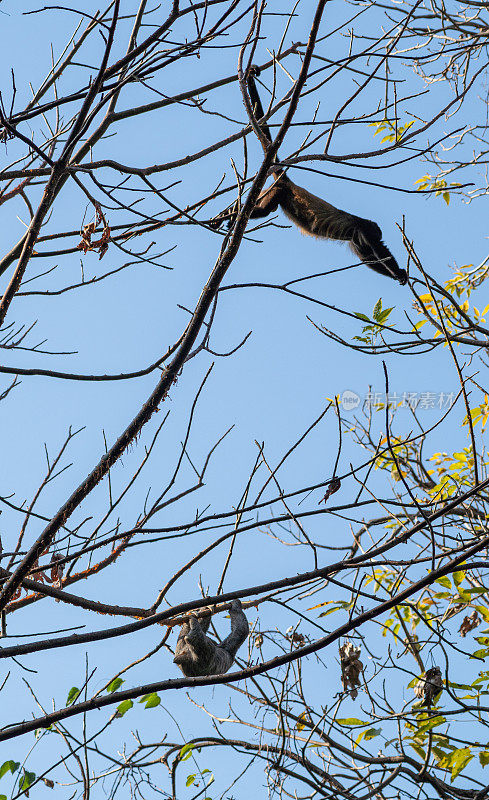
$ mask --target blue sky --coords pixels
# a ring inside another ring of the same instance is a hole
[[[229,426],[235,425],[210,466],[204,489],[170,508],[161,521],[164,525],[191,519],[197,509],[225,510],[237,506],[258,450],[255,441],[264,443],[268,463],[275,464],[326,405],[327,399],[350,389],[363,398],[370,387],[384,391],[382,358],[347,350],[319,334],[307,317],[350,338],[362,329],[338,314],[267,288],[224,291],[220,297],[210,346],[218,353],[232,349],[252,330],[246,344],[233,356],[217,359],[205,353],[190,362],[159,413],[147,425],[139,442],[113,471],[113,485],[120,485],[141,457],[168,408],[172,412],[142,479],[121,507],[121,526],[134,525],[149,486],[154,496],[173,471],[194,395],[212,361],[216,361],[199,403],[188,451],[197,464]],[[197,227],[172,227],[151,234],[169,270],[138,264],[97,285],[56,297],[20,296],[13,302],[8,320],[27,325],[38,320],[29,344],[44,340],[52,351],[77,351],[69,356],[4,351],[4,363],[84,373],[112,373],[139,369],[153,362],[179,336],[188,318],[186,309],[192,309],[219,253],[221,238]],[[72,465],[43,493],[37,512],[49,517],[104,453],[104,437],[112,443],[155,386],[155,374],[130,381],[105,383],[59,382],[45,377],[26,377],[0,406],[3,457],[0,494],[22,504],[32,496],[45,468],[44,444],[54,453],[71,427],[82,428],[64,462]],[[407,263],[398,226],[404,224],[427,271],[443,283],[454,265],[477,264],[487,255],[487,214],[483,199],[469,204],[455,195],[447,208],[442,199],[353,183],[340,177],[359,177],[406,190],[433,167],[415,160],[391,169],[372,169],[382,158],[363,165],[312,164],[337,178],[295,170],[296,181],[339,207],[377,221],[402,267]],[[141,166],[179,158],[238,129],[230,120],[202,115],[185,105],[129,120],[98,146],[95,158],[109,157]],[[268,227],[244,242],[223,283],[279,282],[353,263],[351,252],[339,243],[319,242],[289,227]],[[74,27],[76,16],[64,12],[22,16],[35,5],[4,0],[0,10],[2,33],[1,84],[5,105],[10,104],[10,68],[15,67],[18,110],[50,65],[50,42],[57,54]],[[120,604],[147,605],[173,572],[207,542],[203,536],[135,548],[86,586],[87,597]],[[63,705],[70,686],[83,684],[86,650],[81,647],[20,659],[36,675],[13,669],[2,704],[2,724],[32,713],[32,700],[21,679],[27,676],[44,706]],[[384,307],[395,307],[390,319],[402,322],[404,312],[414,315],[410,290],[361,267],[308,282],[306,291],[336,307],[368,314],[380,297]],[[238,542],[237,554],[226,577],[225,589],[240,588],[312,568],[309,549],[282,546],[257,530]],[[391,388],[397,392],[456,392],[457,376],[447,348],[420,356],[387,356]],[[162,174],[155,181],[162,189],[178,179],[181,183],[165,193],[182,206],[211,191],[225,172],[227,184],[233,181],[231,158],[242,166],[242,147],[238,144],[181,170]],[[337,425],[331,414],[280,475],[284,490],[324,481],[332,472],[337,447]],[[9,637],[77,625],[105,628],[112,620],[44,601],[12,616]],[[167,95],[236,71],[237,47],[205,53],[205,59],[181,61],[157,87]],[[148,629],[127,642],[116,640],[95,645],[89,652],[89,670],[97,666],[92,691],[99,688],[125,663],[156,643],[163,631]],[[24,288],[55,288],[79,279],[81,255],[32,260],[27,278],[59,264],[56,272]],[[306,120],[319,101],[318,120],[332,117],[353,84],[342,75],[303,103],[295,119]],[[46,230],[80,228],[87,200],[72,183],[65,188]],[[372,126],[350,126],[337,130],[334,153],[370,151],[380,146]],[[3,252],[10,248],[23,230],[26,210],[20,199],[1,207],[0,237]],[[169,654],[164,651],[128,676],[127,686],[177,675]],[[161,704],[184,721],[184,736],[205,727],[200,711],[172,693]],[[434,85],[429,94],[405,103],[402,118],[425,117],[442,104],[446,87]],[[343,547],[352,541],[348,523],[323,517],[310,525],[314,534]],[[208,105],[243,123],[244,113],[237,83],[208,99]],[[432,449],[455,449],[468,443],[459,415],[433,435]],[[214,713],[225,715],[233,691],[221,687],[199,691],[193,699],[211,705]],[[111,248],[101,263],[93,252],[82,258],[86,276],[123,264],[124,255]],[[176,585],[169,599],[174,604],[199,595],[200,566]],[[159,707],[137,720],[147,739],[164,731],[170,717]],[[262,605],[259,622],[264,629],[294,624],[294,614]],[[108,489],[105,481],[82,507],[75,521],[102,514]],[[267,60],[267,47],[277,46],[280,20],[268,17],[255,60]],[[225,549],[205,562],[204,584],[215,591],[226,555]],[[0,523],[4,550],[16,539],[20,517],[4,508]],[[288,32],[287,44],[306,37],[311,9],[305,3]],[[352,7],[335,2],[327,6],[324,29],[339,27]],[[336,59],[347,52],[348,37],[336,34],[317,51]],[[340,473],[366,456],[345,437]],[[405,95],[424,90],[423,82],[406,67],[400,68]],[[293,153],[308,129],[292,129],[282,148],[282,156]],[[383,90],[381,85],[351,110],[375,108]],[[335,691],[339,690],[336,651],[325,655]],[[250,139],[248,156],[253,174],[261,158],[257,143]],[[476,119],[481,107],[475,98],[464,107],[462,119]],[[397,431],[407,433],[413,424],[408,411],[399,411]],[[356,23],[358,30],[375,32],[376,12]],[[4,756],[20,760],[25,741],[9,744]],[[335,499],[347,503],[358,487],[346,483]],[[142,205],[147,211],[163,210],[163,201],[152,195]],[[16,143],[1,148],[3,165],[15,158]],[[121,108],[140,101],[139,87],[122,98]],[[441,119],[430,139],[455,126],[452,120]],[[39,520],[28,526],[29,543],[43,528]],[[32,759],[37,766],[51,746],[43,743]],[[102,44],[94,41],[88,56],[96,64]],[[434,423],[437,411],[419,412],[425,425]],[[91,71],[73,73],[73,87]],[[299,64],[292,56],[286,65],[296,75]],[[468,179],[483,182],[475,168]],[[384,417],[379,414],[376,429],[383,431]],[[129,733],[133,720],[118,723]],[[119,221],[116,211],[107,214],[114,225]],[[321,495],[317,492],[309,502],[315,507]],[[84,595],[82,583],[70,589]],[[84,8],[93,12],[97,4],[85,3]],[[36,121],[35,141],[42,141]],[[289,85],[281,74],[280,89]],[[306,667],[316,677],[316,665]]]

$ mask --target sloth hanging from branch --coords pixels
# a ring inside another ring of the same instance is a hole
[[[272,186],[262,191],[249,218],[266,217],[280,206],[285,215],[295,223],[303,233],[321,238],[348,242],[354,254],[369,267],[382,275],[398,280],[402,286],[407,282],[407,272],[400,267],[382,240],[382,231],[376,223],[341,210],[292,182],[280,167],[273,170],[274,182]],[[254,78],[259,72],[259,67],[253,66],[248,70],[247,85],[254,115],[258,119],[263,119],[264,113]],[[267,144],[271,143],[271,135],[268,125],[263,121],[258,124],[263,137],[261,143],[265,152]],[[218,223],[225,219],[231,224],[236,212],[228,210],[217,218]]]
[[[206,635],[211,619],[210,615],[200,618],[193,614],[189,616],[189,621],[183,624],[176,644],[174,661],[187,677],[193,677],[222,674],[230,669],[239,648],[245,641],[249,633],[249,625],[239,600],[232,601],[229,613],[231,621],[231,633],[218,645]]]

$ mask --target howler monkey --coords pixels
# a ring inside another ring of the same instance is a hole
[[[252,218],[266,217],[280,206],[286,216],[294,222],[303,233],[325,239],[347,241],[355,255],[370,268],[381,274],[399,281],[402,286],[407,282],[407,272],[400,267],[382,240],[381,228],[374,222],[343,211],[292,182],[280,167],[274,170],[274,185],[262,191],[250,216]],[[255,65],[249,69],[247,81],[248,90],[255,116],[260,120],[265,116],[254,78],[260,71]],[[263,121],[258,124],[264,140],[261,142],[266,153],[266,144],[271,142],[271,135],[268,125]],[[226,213],[221,218],[233,219],[233,212]]]

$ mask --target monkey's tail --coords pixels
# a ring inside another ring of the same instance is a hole
[[[270,129],[267,123],[264,119],[265,115],[259,94],[256,86],[255,79],[260,73],[260,68],[256,65],[251,65],[248,71],[247,78],[247,86],[253,112],[257,120],[261,120],[258,124],[260,135],[260,143],[266,155],[267,150],[267,146],[271,144],[272,140]],[[236,203],[224,210],[208,223],[209,227],[216,229],[220,228],[224,222],[227,222],[228,229],[232,227],[236,218],[239,209]],[[281,168],[276,168],[273,173],[276,181],[281,178],[284,181],[288,180]]]
[[[262,120],[259,124],[259,128],[263,138],[260,141],[265,154],[267,153],[267,145],[271,144],[272,140],[272,135],[268,123],[262,119],[266,116],[258,92],[254,78],[259,76],[261,71],[257,65],[251,65],[248,72],[247,79],[247,88],[254,114],[257,120]],[[274,177],[277,179],[284,174],[283,169],[277,167],[274,171]]]
[[[359,259],[373,270],[383,275],[398,281],[402,285],[406,284],[407,280],[407,274],[405,270],[399,267],[394,257],[389,250],[380,237],[373,236],[372,233],[357,229],[353,237],[350,242],[350,246],[352,250]]]
[[[260,131],[269,144],[271,143],[272,139],[270,129],[266,121],[262,119],[265,115],[261,101],[256,87],[255,78],[260,75],[260,68],[256,65],[251,65],[248,72],[247,79],[247,87],[254,115],[263,121],[259,125]]]

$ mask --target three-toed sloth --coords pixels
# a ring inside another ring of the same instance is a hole
[[[176,644],[174,661],[180,668],[186,677],[192,677],[223,674],[230,669],[239,648],[246,639],[249,633],[249,627],[247,619],[242,609],[240,600],[236,599],[232,601],[229,613],[231,620],[231,632],[221,643],[217,644],[206,635],[211,619],[210,615],[199,619],[193,614],[189,617],[189,621],[183,624]]]

